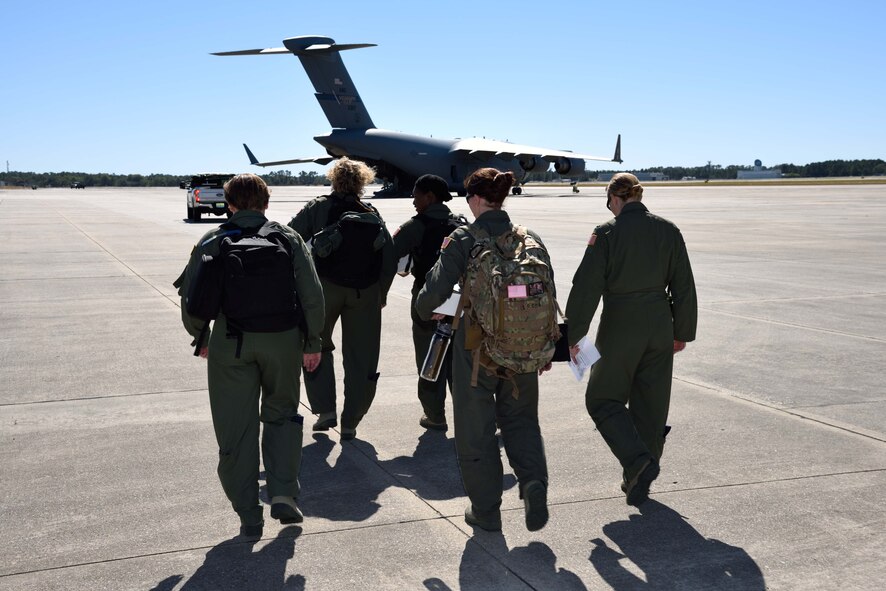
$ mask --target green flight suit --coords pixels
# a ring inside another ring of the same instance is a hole
[[[650,457],[659,460],[662,455],[671,388],[674,340],[688,342],[695,339],[697,316],[696,290],[684,241],[678,228],[669,221],[654,215],[640,202],[627,202],[618,216],[595,229],[574,278],[565,313],[568,320],[570,346],[586,335],[601,297],[604,304],[595,344],[602,357],[592,368],[586,392],[586,407],[597,428],[623,467],[625,482],[630,481]]]
[[[513,381],[492,375],[480,368],[476,387],[470,386],[473,363],[472,352],[465,349],[465,331],[463,321],[453,337],[452,394],[456,447],[463,483],[476,515],[482,518],[497,515],[501,503],[503,470],[498,442],[495,434],[498,423],[508,460],[520,484],[521,496],[523,485],[536,479],[547,485],[548,475],[543,443],[538,420],[538,376],[536,372],[514,375]],[[421,319],[430,319],[434,309],[449,297],[455,284],[464,276],[475,239],[468,228],[459,228],[452,233],[437,262],[427,276],[425,285],[418,294],[415,306]],[[482,226],[493,238],[512,228],[507,212],[496,210],[483,212],[471,226]],[[542,245],[541,239],[530,230],[531,235]],[[514,398],[514,385],[520,394]]]
[[[426,224],[419,216],[415,216],[399,227],[393,237],[396,256],[399,259],[409,254],[414,254],[412,273],[414,280],[411,292],[411,304],[412,334],[417,371],[421,371],[433,335],[437,326],[437,321],[425,321],[420,318],[415,308],[415,302],[418,294],[425,282],[425,273],[417,270],[415,266],[415,255],[421,247],[425,233]],[[417,394],[426,416],[435,423],[445,423],[445,403],[447,382],[452,391],[452,380],[451,365],[452,353],[450,348],[440,370],[440,377],[434,382],[417,378]],[[450,209],[443,203],[431,203],[421,215],[436,220],[446,220],[453,215]]]
[[[340,424],[342,428],[355,429],[369,409],[376,393],[379,376],[377,369],[380,351],[381,309],[386,303],[387,294],[396,273],[397,262],[391,237],[385,227],[384,232],[386,241],[381,250],[382,262],[380,275],[377,282],[364,289],[356,289],[339,285],[321,275],[326,313],[322,336],[323,349],[320,365],[316,371],[305,375],[306,392],[313,412],[317,414],[336,411],[336,389],[333,352],[335,348],[331,336],[339,317],[342,322],[342,346],[344,373],[344,401]],[[289,225],[307,242],[318,232],[326,227],[330,211],[336,199],[353,202],[359,199],[354,195],[333,195],[319,197],[311,201],[290,221]],[[364,204],[373,210],[378,213],[372,205]]]
[[[236,357],[237,339],[228,334],[226,317],[221,313],[214,323],[208,339],[208,388],[213,424],[219,449],[218,475],[225,493],[244,525],[258,524],[262,519],[262,509],[259,503],[259,421],[263,424],[261,446],[269,497],[280,496],[298,497],[300,490],[298,479],[301,461],[303,418],[298,412],[302,353],[317,353],[321,347],[320,336],[324,314],[323,293],[311,259],[301,238],[288,227],[277,224],[277,229],[290,239],[295,287],[305,320],[307,335],[298,328],[273,333],[243,332],[240,356]],[[188,315],[184,300],[202,255],[218,256],[220,237],[227,229],[220,227],[205,234],[192,251],[189,262],[178,284],[180,288],[182,321],[188,332],[198,340],[205,322]],[[233,214],[228,223],[244,228],[260,227],[268,220],[258,211],[241,210]]]

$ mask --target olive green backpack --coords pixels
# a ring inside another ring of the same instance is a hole
[[[468,229],[476,239],[468,263],[462,286],[462,303],[469,325],[478,326],[482,331],[479,347],[474,348],[474,362],[472,385],[476,385],[476,378],[480,364],[492,373],[508,376],[539,371],[551,361],[560,333],[557,320],[562,314],[555,298],[555,289],[550,258],[547,250],[520,225],[493,239],[484,229],[472,224]]]

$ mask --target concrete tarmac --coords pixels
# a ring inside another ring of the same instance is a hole
[[[700,301],[698,339],[675,358],[670,437],[651,499],[639,510],[624,504],[619,468],[584,410],[584,389],[562,365],[541,378],[541,422],[550,468],[550,522],[540,532],[526,532],[514,477],[505,466],[502,534],[474,531],[462,520],[466,501],[458,473],[451,433],[426,432],[420,426],[408,307],[411,279],[397,277],[383,315],[379,394],[353,442],[341,442],[338,433],[305,434],[302,475],[304,524],[283,527],[267,516],[263,540],[253,544],[238,537],[238,522],[214,474],[218,456],[208,408],[205,362],[192,356],[173,284],[198,238],[221,220],[186,223],[184,192],[178,189],[115,189],[0,191],[0,217],[5,237],[0,266],[0,500],[0,590],[391,589],[462,590],[705,589],[880,589],[886,577],[886,258],[886,186],[734,187],[650,187],[643,198],[650,210],[675,222],[685,234]],[[593,227],[608,218],[602,188],[585,188],[575,196],[566,188],[537,188],[505,202],[513,220],[536,229],[551,252],[562,305]],[[323,188],[274,188],[269,217],[285,222]],[[409,199],[375,201],[392,231],[414,213]],[[452,209],[468,214],[464,199],[455,197]]]

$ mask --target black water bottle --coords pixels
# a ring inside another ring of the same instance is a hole
[[[452,333],[451,322],[439,321],[432,337],[429,348],[420,373],[420,378],[433,382],[437,381],[442,366],[450,344]]]

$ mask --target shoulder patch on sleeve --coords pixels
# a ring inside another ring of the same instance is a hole
[[[597,238],[597,234],[593,233],[590,237],[588,241],[588,246],[594,246],[595,243]]]
[[[445,249],[452,241],[451,237],[448,236],[443,239],[441,246],[441,250]]]

